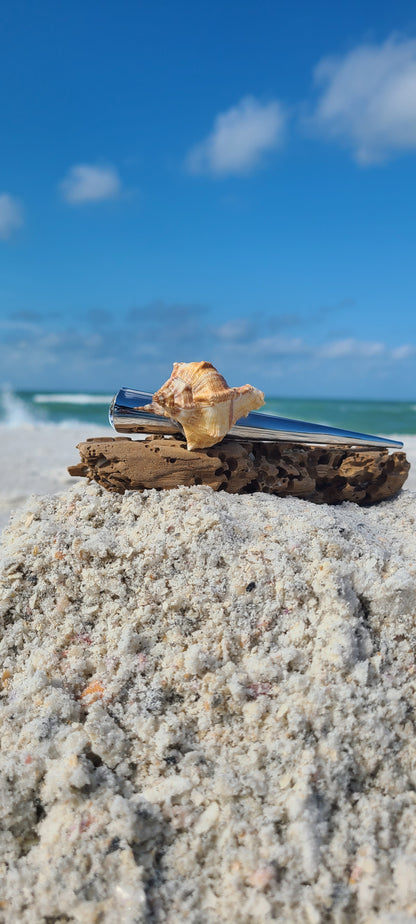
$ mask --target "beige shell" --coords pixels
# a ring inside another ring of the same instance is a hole
[[[171,377],[153,396],[152,403],[140,409],[177,420],[181,424],[186,437],[188,449],[206,448],[220,442],[238,419],[247,415],[250,411],[261,407],[264,402],[264,393],[250,385],[229,388],[224,378],[208,361],[186,363],[174,363]]]

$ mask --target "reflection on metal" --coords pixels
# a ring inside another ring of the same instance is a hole
[[[276,415],[252,411],[246,418],[239,419],[226,436],[263,441],[279,441],[301,443],[352,446],[371,448],[402,448],[403,443],[383,437],[369,435],[328,426],[280,417]],[[109,410],[109,420],[112,427],[119,433],[173,435],[183,432],[179,423],[165,417],[139,410],[140,406],[150,403],[152,394],[124,387],[120,389],[111,402]]]

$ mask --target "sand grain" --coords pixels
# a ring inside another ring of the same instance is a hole
[[[114,496],[81,482],[60,496],[29,498],[3,536],[0,594],[2,699],[1,847],[2,873],[0,920],[6,924],[43,924],[49,921],[112,924],[146,922],[312,922],[408,922],[416,919],[416,754],[415,735],[416,495],[406,493],[373,509],[318,507],[296,499],[216,494],[204,487]]]

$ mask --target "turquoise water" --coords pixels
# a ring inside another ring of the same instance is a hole
[[[343,399],[310,399],[268,397],[263,409],[281,416],[363,432],[384,435],[416,434],[416,402],[347,400]],[[108,422],[108,406],[113,396],[109,394],[18,391],[3,389],[0,393],[0,425],[11,426],[57,424],[64,427],[85,423],[105,426]]]
[[[416,402],[348,400],[344,399],[287,399],[271,398],[266,400],[266,409],[271,412],[282,416],[305,420],[313,422],[371,434],[387,435],[400,434],[416,434]]]

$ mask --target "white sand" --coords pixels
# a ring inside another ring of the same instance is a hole
[[[217,494],[203,487],[117,496],[80,482],[59,497],[29,499],[4,535],[0,573],[1,663],[1,764],[0,919],[3,924],[153,924],[266,924],[275,920],[287,924],[409,924],[416,919],[416,746],[415,742],[416,494],[404,490],[398,498],[365,510],[353,504],[322,508],[297,499]]]
[[[10,428],[0,426],[0,531],[7,523],[11,512],[16,510],[30,494],[46,494],[60,492],[73,485],[75,480],[68,475],[67,467],[80,461],[79,453],[76,449],[77,443],[94,436],[107,436],[116,435],[110,426],[101,429],[87,424],[76,428],[65,428],[56,426],[38,427],[26,426]]]
[[[7,523],[11,512],[19,507],[27,497],[34,493],[43,494],[60,492],[73,485],[75,480],[68,475],[66,467],[80,461],[76,448],[76,444],[90,437],[115,435],[110,426],[101,429],[88,425],[76,428],[40,427],[22,427],[11,429],[0,426],[0,469],[1,473],[0,494],[0,531]],[[404,489],[416,491],[416,436],[395,438],[404,440],[408,459],[411,463],[411,469]]]
[[[416,920],[416,796],[415,695],[416,553],[416,437],[405,438],[405,449],[414,468],[400,497],[372,508],[316,506],[296,499],[216,494],[206,487],[115,496],[68,476],[65,467],[78,461],[76,442],[112,431],[87,429],[0,430],[0,524],[17,511],[0,544],[0,729],[0,924],[159,924],[262,924],[273,920],[289,924],[408,924]]]

